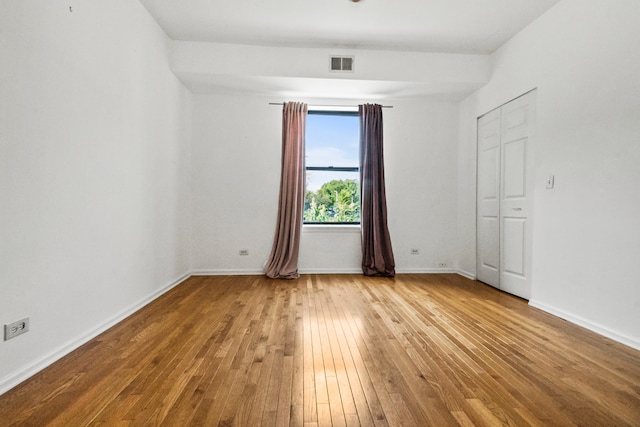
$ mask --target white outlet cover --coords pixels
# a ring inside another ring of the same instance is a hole
[[[4,340],[6,341],[24,333],[28,332],[30,328],[30,324],[29,317],[13,322],[9,324],[4,324]]]
[[[549,189],[553,189],[554,187],[554,175],[548,175],[546,181],[546,188]]]

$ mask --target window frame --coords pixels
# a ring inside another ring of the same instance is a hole
[[[307,115],[344,116],[355,117],[359,117],[359,112],[352,109],[330,109],[319,107],[316,109],[310,107],[307,112]],[[303,219],[302,223],[304,227],[312,228],[320,230],[324,227],[329,227],[336,226],[342,228],[360,228],[361,220],[357,222],[312,222],[304,220],[304,209],[303,211]],[[305,194],[306,192],[306,179],[307,171],[349,172],[358,172],[359,174],[360,169],[359,165],[355,167],[316,166],[306,166],[306,156],[305,159]],[[358,191],[361,191],[359,179],[358,180]],[[305,152],[306,150],[306,129],[305,131]],[[359,140],[357,144],[361,144]]]

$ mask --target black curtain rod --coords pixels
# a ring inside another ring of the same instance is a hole
[[[357,105],[320,105],[312,104],[309,106],[314,107],[342,107],[355,108],[359,106]],[[270,102],[269,105],[279,105],[281,106],[285,104],[283,103],[276,103]],[[380,107],[385,108],[393,108],[393,106],[389,106],[383,105]]]

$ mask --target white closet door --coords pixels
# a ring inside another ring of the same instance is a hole
[[[535,90],[502,106],[502,129],[501,133],[502,159],[502,174],[500,222],[501,226],[500,289],[526,299],[530,299],[531,283],[532,233],[533,177],[533,151],[531,146],[535,109]]]
[[[481,117],[478,121],[478,200],[477,218],[478,228],[477,242],[478,260],[478,280],[482,281],[510,293],[526,299],[530,299],[531,283],[533,189],[533,151],[531,145],[535,119],[535,91],[528,93]],[[493,175],[493,160],[497,151],[497,177]],[[497,193],[497,202],[492,198]]]
[[[477,198],[477,276],[479,280],[495,287],[499,287],[500,277],[499,267],[500,261],[500,231],[499,222],[500,198],[501,126],[501,113],[499,109],[491,112],[478,119],[478,145]]]

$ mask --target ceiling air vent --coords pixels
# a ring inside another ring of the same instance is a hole
[[[330,56],[330,71],[335,72],[353,72],[354,70],[353,66],[354,66],[354,56]]]

